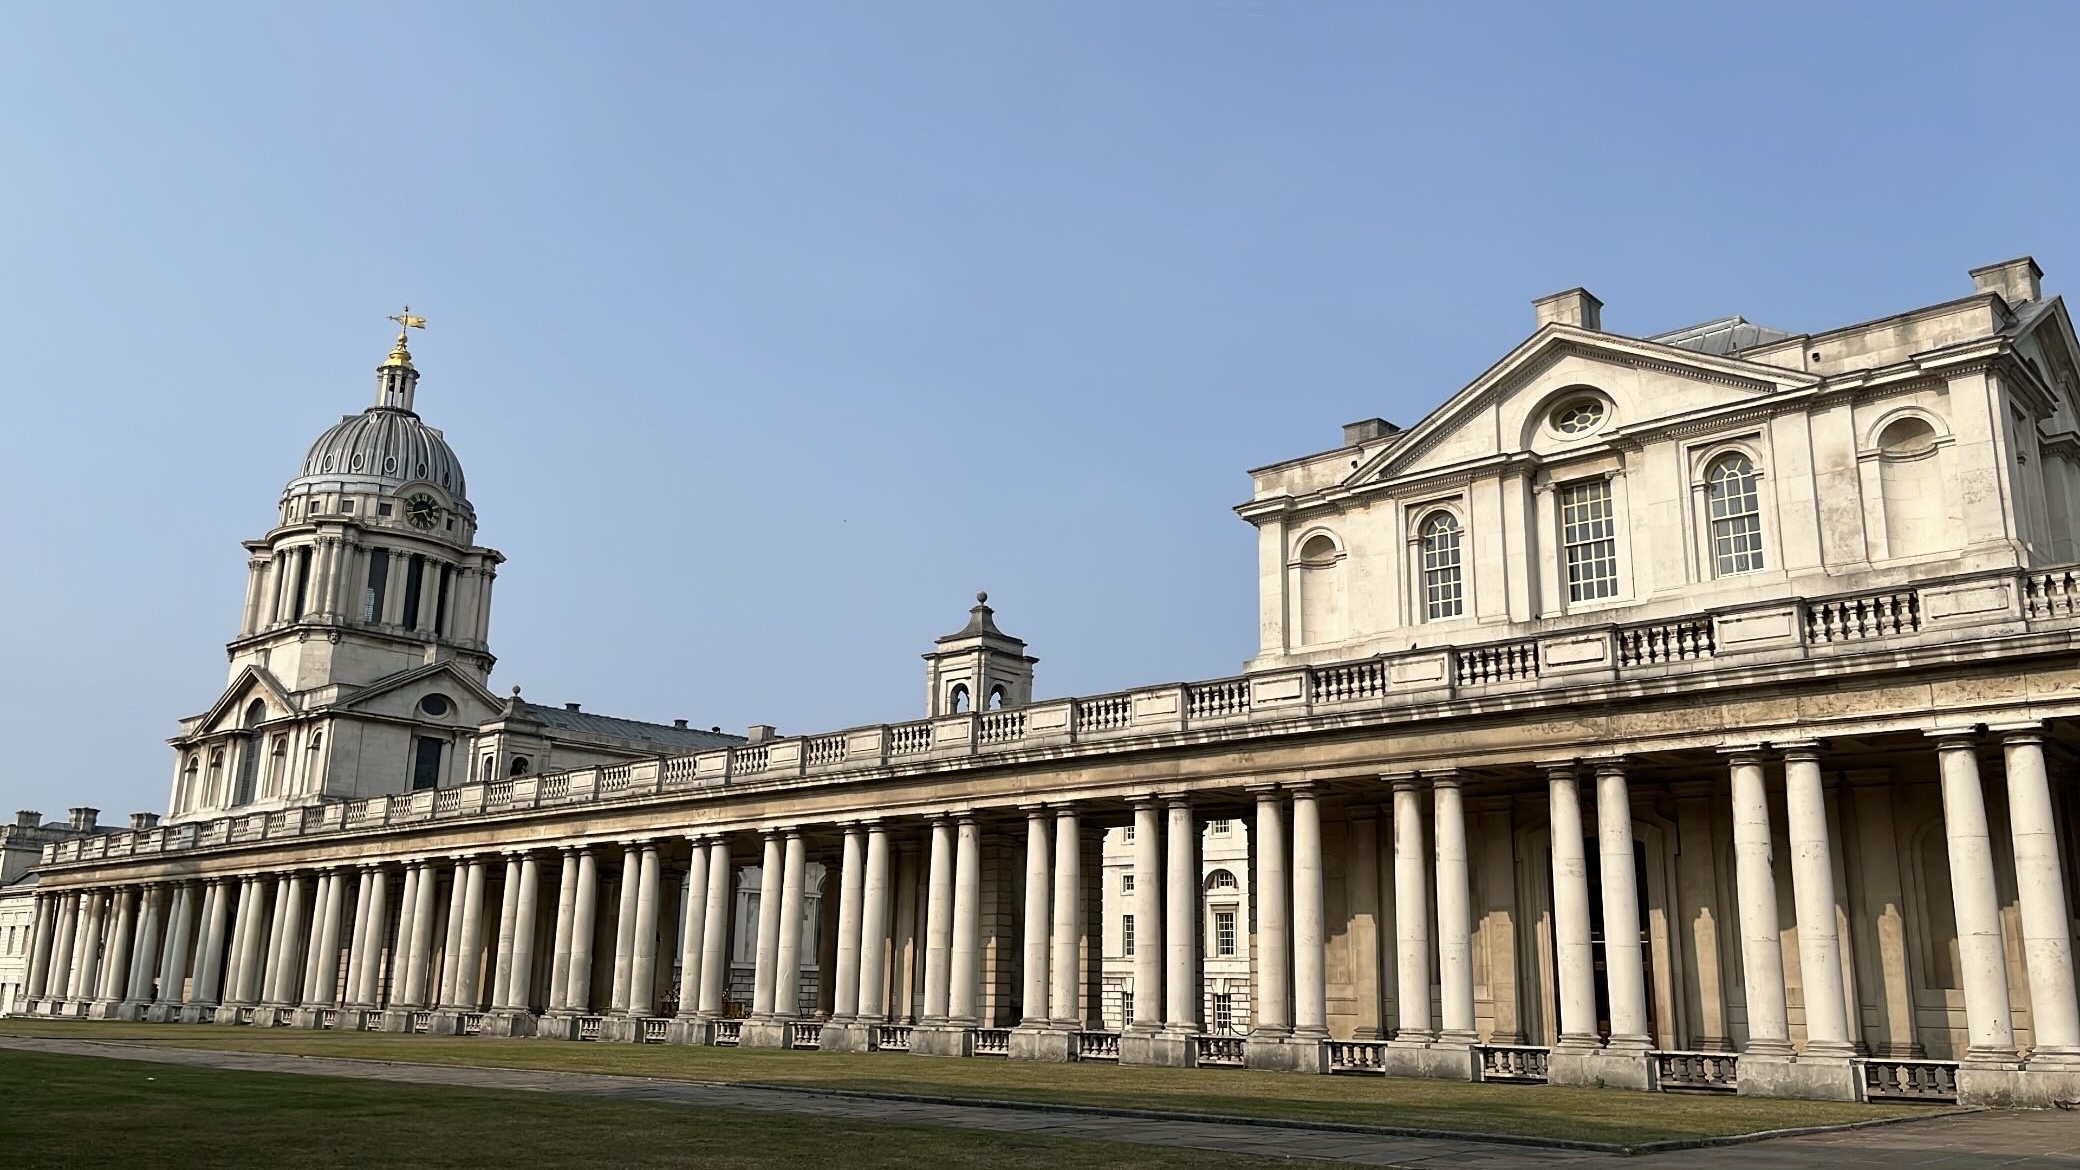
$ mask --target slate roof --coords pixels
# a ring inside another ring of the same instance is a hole
[[[528,720],[550,729],[570,732],[576,735],[647,742],[666,749],[685,752],[702,751],[747,743],[745,736],[619,718],[518,700],[500,718]]]
[[[1792,337],[1789,332],[1750,322],[1736,315],[1642,339],[1716,356],[1733,356],[1744,350]]]

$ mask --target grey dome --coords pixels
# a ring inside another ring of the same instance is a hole
[[[374,407],[360,414],[346,416],[317,439],[309,449],[299,478],[348,479],[378,482],[391,487],[422,481],[439,485],[457,501],[466,501],[466,483],[461,463],[439,430],[426,425],[414,412],[391,407]]]

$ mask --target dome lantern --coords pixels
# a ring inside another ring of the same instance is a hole
[[[377,407],[411,411],[418,375],[408,349],[408,331],[412,328],[426,328],[425,317],[412,314],[407,305],[400,313],[386,318],[399,324],[400,330],[391,352],[378,369]]]

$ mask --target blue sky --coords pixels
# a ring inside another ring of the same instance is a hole
[[[1,806],[163,809],[175,721],[216,698],[243,594],[245,555],[312,437],[368,400],[398,304],[426,313],[419,409],[460,451],[487,543],[507,553],[493,615],[494,687],[635,718],[811,731],[920,715],[923,653],[988,588],[1004,628],[1031,641],[1044,696],[1232,674],[1255,648],[1253,533],[1228,510],[1247,496],[1246,468],[1336,445],[1340,423],[1379,414],[1409,425],[1531,331],[1532,298],[1581,283],[1600,295],[1611,330],[1646,334],[1733,312],[1786,329],[1822,329],[1968,293],[1967,268],[2032,252],[2055,292],[2080,265],[2068,53],[2080,9],[2067,5],[1459,5],[1151,3],[46,5],[16,7],[0,44],[1,458],[16,489],[0,514]]]

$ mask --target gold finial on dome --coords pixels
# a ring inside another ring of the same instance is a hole
[[[412,362],[407,343],[408,330],[412,328],[426,329],[426,320],[423,316],[413,315],[407,304],[399,314],[388,315],[386,319],[396,322],[400,325],[400,332],[385,365],[395,367],[412,368]]]

